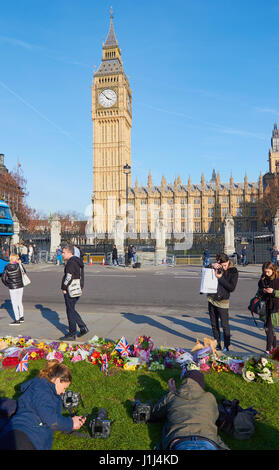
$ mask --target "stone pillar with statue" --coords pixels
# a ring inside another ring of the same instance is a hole
[[[155,227],[155,237],[156,243],[155,250],[154,263],[155,265],[159,265],[166,262],[166,229],[163,215],[162,211],[160,211],[159,216],[156,222]]]
[[[235,253],[235,249],[234,228],[234,221],[233,216],[229,213],[225,215],[224,224],[224,253],[225,253],[229,256],[234,254]]]
[[[279,209],[277,209],[275,215],[273,219],[273,244],[277,249],[278,251],[279,243]]]
[[[57,248],[61,245],[61,223],[59,218],[57,214],[55,214],[49,219],[50,223],[50,239],[51,237],[50,246],[50,259],[52,259],[56,253]]]
[[[124,259],[124,222],[122,217],[118,215],[117,215],[115,219],[114,226],[114,230],[113,237],[115,246],[116,244],[117,254],[118,258],[120,258]]]
[[[19,244],[20,239],[19,235],[20,231],[20,226],[19,221],[15,213],[12,218],[13,218],[13,221],[14,233],[11,240],[11,251],[14,252],[15,252],[15,246]]]

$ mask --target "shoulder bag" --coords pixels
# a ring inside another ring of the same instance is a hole
[[[22,279],[24,287],[30,284],[31,282],[31,281],[24,270],[24,269],[21,265],[19,262],[20,271],[21,269]]]
[[[71,298],[79,297],[82,295],[82,291],[80,281],[80,279],[73,279],[69,286],[68,287],[68,293]]]

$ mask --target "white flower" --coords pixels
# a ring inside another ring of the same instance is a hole
[[[265,374],[269,376],[270,374],[271,376],[271,373],[269,369],[265,367],[263,370],[263,374]]]
[[[261,358],[261,362],[263,366],[267,365],[268,361],[266,358]]]
[[[246,373],[246,377],[248,381],[253,381],[255,377],[255,374],[251,371],[247,371]]]
[[[265,374],[258,374],[259,378],[260,376],[262,380],[266,381],[269,377],[269,375]]]
[[[272,383],[274,383],[273,379],[270,375],[266,380],[267,382],[271,384]]]

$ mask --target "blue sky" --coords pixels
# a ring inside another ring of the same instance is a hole
[[[139,184],[146,185],[149,169],[155,184],[160,184],[162,174],[171,183],[178,174],[186,184],[189,174],[193,183],[199,183],[203,171],[206,180],[210,179],[213,168],[219,170],[222,182],[228,181],[231,173],[236,181],[243,181],[246,171],[249,181],[257,181],[260,172],[268,171],[268,154],[272,129],[279,116],[278,74],[279,18],[279,0],[143,0],[139,1],[131,0],[12,0],[8,2],[0,0],[0,50],[1,64],[0,87],[0,153],[5,153],[5,163],[10,170],[14,169],[19,161],[28,180],[28,203],[33,207],[46,213],[58,210],[84,213],[92,196],[92,155],[91,84],[94,65],[99,66],[102,54],[102,44],[108,34],[111,4],[114,11],[114,27],[133,95],[132,160],[132,184],[137,177]]]

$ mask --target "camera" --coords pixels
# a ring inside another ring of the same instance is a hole
[[[221,266],[220,268],[217,269],[217,273],[220,274],[222,274],[224,270]]]
[[[133,420],[135,423],[139,423],[148,422],[150,418],[151,414],[152,406],[151,404],[143,404],[138,400],[136,400],[133,405],[133,410],[132,414]]]
[[[108,438],[110,434],[110,429],[112,422],[108,420],[108,417],[107,412],[105,408],[101,408],[98,413],[96,417],[92,417],[89,423],[89,428],[91,436],[91,437],[100,438]]]
[[[70,390],[69,390],[63,394],[62,395],[63,406],[66,410],[70,412],[70,414],[75,414],[74,409],[78,408],[80,402],[81,402],[83,407],[84,407],[84,405],[80,393],[77,393]]]

